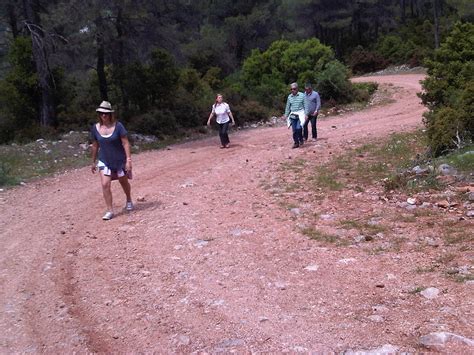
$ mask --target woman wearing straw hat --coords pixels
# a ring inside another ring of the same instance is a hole
[[[125,209],[129,211],[133,210],[133,206],[131,198],[131,188],[129,180],[131,178],[132,166],[130,146],[125,127],[119,122],[115,120],[111,104],[107,101],[103,101],[97,109],[99,122],[93,125],[91,130],[92,144],[92,173],[99,169],[104,200],[106,204],[107,210],[102,219],[107,220],[112,219],[114,215],[112,202],[111,181],[118,179],[126,196],[126,202]]]

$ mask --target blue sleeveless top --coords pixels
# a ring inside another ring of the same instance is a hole
[[[91,137],[93,141],[97,141],[99,146],[98,159],[104,163],[107,167],[113,171],[125,170],[126,156],[125,151],[120,138],[127,135],[127,131],[123,125],[119,122],[116,122],[115,128],[111,136],[104,137],[99,133],[95,123],[92,127],[91,132]]]

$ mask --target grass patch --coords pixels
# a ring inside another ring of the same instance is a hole
[[[383,181],[387,190],[400,189],[421,189],[434,188],[438,182],[433,174],[432,178],[418,181],[412,176],[399,173],[412,166],[417,153],[425,150],[424,135],[420,130],[415,132],[394,134],[387,140],[363,145],[352,150],[341,156],[336,157],[324,166],[314,169],[312,180],[317,187],[329,190],[340,190],[349,183],[358,186],[372,185]]]
[[[50,175],[56,172],[64,171],[68,169],[81,167],[90,162],[90,151],[88,148],[88,133],[84,132],[72,132],[62,136],[60,140],[52,141],[39,140],[23,145],[15,144],[0,146],[0,186],[8,186],[15,185],[23,181],[26,181]]]
[[[446,265],[450,263],[455,260],[456,256],[456,254],[452,253],[448,253],[443,255],[438,258],[437,258],[436,262],[443,265]]]
[[[280,164],[279,171],[287,171],[296,173],[300,173],[303,170],[307,163],[305,159],[303,159],[299,158],[294,160],[288,161],[286,161]]]
[[[423,286],[417,286],[408,292],[411,294],[417,294],[421,292],[427,288]]]
[[[387,227],[384,226],[379,224],[374,224],[366,222],[361,222],[357,220],[351,219],[345,219],[347,220],[342,220],[340,221],[340,225],[345,229],[357,229],[360,234],[367,235],[375,235],[379,233],[383,232],[387,230]]]
[[[472,232],[460,230],[453,230],[448,228],[445,232],[444,238],[443,238],[446,244],[449,245],[458,244],[460,243],[465,244],[469,244],[474,242],[474,235]]]
[[[450,275],[448,274],[449,277],[453,279],[457,282],[462,283],[469,281],[474,280],[474,275],[472,274],[462,274]]]
[[[432,266],[428,267],[417,267],[415,271],[416,272],[421,274],[426,273],[428,273],[436,271],[436,267],[435,266]]]
[[[335,172],[330,170],[328,167],[321,167],[316,170],[317,174],[310,178],[313,188],[320,189],[324,189],[334,191],[338,191],[343,189],[345,185],[337,180]]]
[[[335,244],[343,244],[339,237],[335,235],[326,233],[316,229],[312,227],[308,227],[301,230],[302,234],[308,237],[313,240],[315,240],[321,242]]]
[[[474,145],[469,145],[471,146],[467,146],[460,150],[452,153],[446,156],[440,158],[435,162],[439,165],[445,163],[446,163],[452,166],[458,170],[462,172],[470,173],[470,172],[474,171]]]

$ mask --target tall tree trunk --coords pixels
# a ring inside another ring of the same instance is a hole
[[[116,25],[115,25],[117,32],[118,53],[117,56],[116,64],[118,72],[118,76],[117,80],[121,92],[122,98],[122,107],[127,108],[129,103],[128,95],[124,87],[124,67],[125,63],[124,42],[124,32],[123,11],[121,6],[118,7]]]
[[[105,70],[105,52],[102,34],[97,34],[97,46],[98,44],[97,53],[97,70],[99,86],[100,95],[102,100],[108,101],[108,91],[107,80]]]
[[[13,38],[17,37],[19,33],[17,20],[18,20],[13,4],[9,3],[6,9],[8,18],[8,22],[10,26],[12,32]]]
[[[400,0],[401,14],[401,20],[402,24],[405,24],[406,20],[406,0]]]
[[[439,14],[440,8],[439,10],[440,3],[439,5],[439,0],[433,0],[434,20],[434,35],[435,47],[436,49],[439,48]]]
[[[33,0],[23,0],[26,21],[26,25],[30,33],[32,41],[32,49],[36,70],[38,77],[38,84],[41,95],[41,100],[39,104],[39,121],[41,126],[53,126],[56,122],[55,111],[52,92],[53,90],[54,84],[49,66],[45,40],[45,35],[43,30],[40,25],[40,21],[38,11],[39,5],[37,1]]]
[[[97,27],[96,44],[97,42],[97,68],[96,68],[98,76],[98,81],[101,100],[108,101],[108,88],[106,75],[105,70],[105,48],[103,36],[103,20],[100,16],[94,20]]]

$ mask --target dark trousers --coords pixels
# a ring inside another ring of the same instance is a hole
[[[221,145],[224,146],[230,143],[229,137],[228,134],[228,130],[230,121],[228,121],[228,122],[220,124],[219,122],[219,134],[221,142]]]
[[[309,115],[308,118],[308,120],[304,123],[303,128],[303,136],[306,141],[308,138],[308,126],[311,121],[312,137],[312,138],[317,139],[317,130],[316,126],[317,120],[317,115]]]
[[[291,124],[293,133],[293,137],[294,143],[298,145],[301,143],[303,143],[303,137],[301,124],[299,119],[291,119]]]

